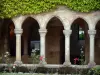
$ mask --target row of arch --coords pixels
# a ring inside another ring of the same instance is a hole
[[[53,17],[52,19],[51,17],[51,21],[50,19],[47,24],[48,26],[46,27],[48,31],[46,35],[46,52],[47,62],[51,64],[60,64],[64,63],[65,59],[64,60],[65,56],[64,54],[65,52],[65,39],[63,33],[64,27],[62,21],[63,20],[61,20],[57,17]],[[70,43],[71,43],[70,45],[71,51],[70,49],[71,54],[70,54],[72,57],[70,59],[73,64],[74,64],[73,58],[74,59],[75,57],[79,57],[80,56],[76,56],[80,54],[80,51],[78,54],[79,49],[78,49],[77,45],[80,46],[77,44],[80,44],[79,37],[78,38],[79,30],[79,26],[77,26],[78,24],[82,28],[85,33],[84,35],[86,36],[85,39],[84,49],[85,51],[84,50],[85,57],[85,61],[86,59],[88,63],[89,57],[89,38],[88,31],[89,27],[88,29],[88,24],[85,20],[81,18],[77,18],[71,25],[72,34],[70,38],[71,38]],[[38,31],[40,27],[39,28],[39,23],[34,19],[32,17],[28,17],[23,23],[22,26],[23,32],[22,37],[23,39],[22,40],[22,55],[25,54],[23,55],[27,54],[27,50],[25,51],[24,49],[28,49],[28,53],[30,56],[31,52],[30,45],[29,43],[28,45],[29,41],[38,41],[40,40],[40,36]],[[6,21],[9,21],[7,20],[5,21],[7,24],[3,24],[5,25],[10,25],[8,26],[7,27],[8,27],[8,31],[5,32],[10,32],[9,35],[7,34],[9,38],[9,43],[13,43],[8,45],[12,45],[10,49],[12,48],[12,50],[15,49],[15,40],[16,38],[14,32],[14,28],[15,28],[13,23],[10,19],[10,23],[9,24]],[[97,32],[96,36],[99,36],[99,30],[100,26],[99,28],[100,21],[98,21],[96,28]],[[11,53],[13,57],[13,55],[15,51],[11,51],[10,53]],[[1,30],[3,33],[0,34],[4,35],[4,32],[2,28],[1,29]],[[97,43],[99,39],[97,38],[96,37],[96,42],[94,43]],[[96,60],[99,65],[100,62],[97,60]],[[96,57],[96,58],[100,58],[98,57],[97,56],[100,56],[98,55],[97,55]],[[76,52],[76,55],[72,54]],[[6,26],[5,26],[1,26],[5,28]],[[12,36],[14,36],[13,40],[12,37]],[[75,52],[74,49],[77,49]],[[23,57],[23,60],[24,60],[25,57]],[[25,38],[23,38],[23,37],[27,37]],[[24,62],[28,62],[26,61],[24,61]],[[97,50],[100,48],[96,49]],[[54,60],[56,59],[57,61]],[[56,42],[55,40],[56,38]],[[27,44],[28,46],[26,46]],[[75,48],[76,46],[77,48]],[[96,52],[98,53],[98,51]]]
[[[67,20],[67,18],[63,18],[60,16],[55,15],[53,16],[53,15],[49,15],[49,17],[46,17],[47,19],[42,19],[43,17],[40,17],[41,19],[40,20],[37,17],[33,17],[33,16],[22,16],[22,19],[20,24],[23,25],[23,22],[25,22],[27,20],[27,18],[31,18],[34,19],[35,21],[37,21],[38,24],[39,26],[39,28],[43,28],[43,29],[46,29],[47,28],[48,23],[51,19],[55,17],[58,18],[62,22],[64,29],[71,29],[71,26],[73,24],[73,22],[78,19],[81,19],[84,20],[87,24],[89,29],[96,29],[96,26],[100,20],[99,18],[94,19],[94,20],[92,18],[86,18],[82,16],[74,16],[74,17],[72,17],[70,20]],[[45,20],[43,21],[44,23],[42,27],[41,22],[42,20]],[[20,26],[17,26],[16,23],[15,26],[16,28],[20,28]],[[12,19],[13,22],[16,20]],[[21,26],[21,28],[23,27]],[[15,18],[16,19],[16,18]],[[42,19],[42,20],[41,19]],[[92,19],[92,20],[91,20]],[[93,20],[93,21],[92,21]],[[44,21],[45,21],[45,22]],[[93,24],[92,24],[93,23]],[[68,25],[68,26],[67,26]]]

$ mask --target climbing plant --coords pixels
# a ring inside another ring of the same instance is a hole
[[[75,11],[84,12],[88,12],[95,11],[100,9],[100,0],[0,0],[0,17],[3,18],[9,18],[20,15],[31,14],[36,14],[44,12],[47,12],[52,10],[56,8],[57,8],[58,5],[64,5],[71,9]]]

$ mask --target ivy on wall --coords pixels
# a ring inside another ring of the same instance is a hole
[[[75,11],[83,12],[87,12],[99,10],[100,8],[100,1],[98,0],[0,0],[0,17],[3,18],[9,18],[20,15],[31,14],[37,14],[39,13],[51,11],[53,9],[54,9],[59,5],[65,5],[69,8]]]

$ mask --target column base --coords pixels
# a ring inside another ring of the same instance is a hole
[[[91,68],[97,65],[96,64],[95,62],[89,62],[88,64],[88,68]]]
[[[45,61],[40,61],[39,64],[41,66],[43,66],[47,64],[48,63],[44,60]]]
[[[71,64],[71,62],[70,61],[66,61],[63,63],[63,66],[67,67],[65,66],[70,66]]]
[[[28,61],[29,56],[27,55],[23,55],[21,60],[22,60],[24,64],[28,64],[29,60]]]
[[[23,64],[22,61],[16,61],[13,63],[19,65]]]

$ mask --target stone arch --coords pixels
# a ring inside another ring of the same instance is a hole
[[[46,35],[46,53],[47,63],[50,64],[63,64],[65,59],[65,38],[63,34],[63,32],[64,28],[62,22],[56,17],[52,17],[54,18],[50,18],[52,19],[48,22],[47,27],[47,31],[48,31]]]
[[[40,29],[40,25],[38,21],[35,17],[31,16],[24,16],[24,18],[22,24],[29,18],[33,19],[34,20],[38,23]],[[22,26],[21,27],[22,29]]]
[[[30,59],[29,61],[31,61],[31,62],[28,62],[28,61],[29,58],[27,57],[32,55],[31,54],[32,50],[38,49],[36,48],[37,46],[40,50],[40,41],[39,28],[39,24],[35,19],[31,17],[27,17],[24,21],[22,25],[23,32],[22,35],[22,48],[21,46],[22,50],[21,48],[22,52],[22,59],[24,63],[32,63],[32,62]],[[36,45],[38,42],[38,46]],[[39,53],[38,52],[38,54],[39,54]]]
[[[74,58],[77,58],[75,57],[80,58],[82,58],[80,56],[81,50],[84,51],[85,58],[84,56],[84,58],[87,64],[89,60],[88,56],[89,58],[89,42],[88,29],[88,25],[85,20],[79,17],[80,18],[76,18],[71,25],[70,29],[71,28],[72,29],[72,33],[70,37],[70,55],[71,63],[74,64]],[[80,37],[80,32],[84,33],[82,34],[83,38],[81,40]],[[76,63],[78,64],[82,63],[80,62]]]
[[[96,29],[98,22],[99,24],[100,19],[97,19],[95,22],[95,29]]]
[[[24,21],[25,17],[26,16],[19,16],[12,18],[12,20],[15,26],[15,29],[21,29],[23,21]]]
[[[63,18],[59,17],[61,16],[54,15],[50,15],[46,22],[45,21],[46,28],[48,24],[48,23],[51,19],[55,17],[59,19],[61,22],[64,28],[65,28],[65,24],[64,23]]]
[[[95,30],[96,25],[99,20],[98,18],[94,16],[91,16],[87,18],[89,30]]]
[[[98,20],[98,22],[96,24],[95,28],[96,32],[95,39],[95,45],[94,43],[95,47],[95,52],[94,50],[95,54],[94,52],[95,57],[94,55],[95,63],[98,65],[100,65],[100,60],[99,62],[100,54],[100,20]]]
[[[89,30],[89,24],[88,19],[87,19],[84,17],[79,16],[74,18],[73,19],[70,24],[70,28],[71,30],[71,26],[74,21],[75,23],[75,20],[80,19],[81,19],[87,23],[88,27]]]

